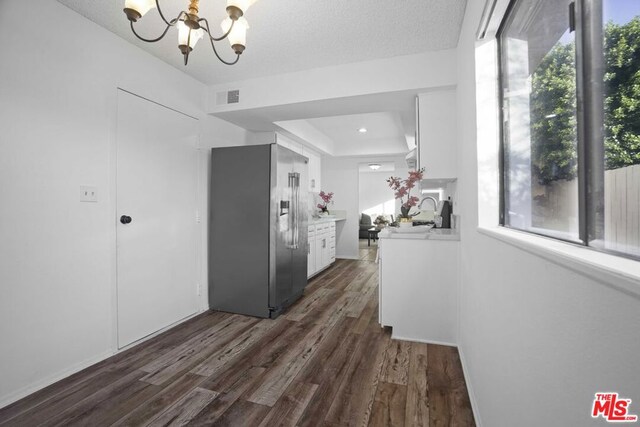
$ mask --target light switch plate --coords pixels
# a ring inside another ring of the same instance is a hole
[[[97,188],[93,186],[80,186],[80,201],[83,202],[96,202],[98,201],[97,192]]]

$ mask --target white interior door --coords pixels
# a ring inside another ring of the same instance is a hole
[[[197,199],[197,120],[144,99],[120,90],[118,94],[117,144],[117,291],[118,344],[121,348],[197,312],[198,308],[197,267],[197,225],[196,221]],[[131,217],[131,222],[123,224],[122,216]]]

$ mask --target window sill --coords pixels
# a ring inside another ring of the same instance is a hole
[[[598,281],[608,286],[636,297],[640,297],[640,262],[600,252],[584,247],[502,227],[478,227],[478,232],[516,247]]]

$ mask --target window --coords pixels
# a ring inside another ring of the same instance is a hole
[[[502,108],[501,183],[501,225],[593,247],[602,250],[640,258],[640,0],[517,0],[512,2],[498,33]]]

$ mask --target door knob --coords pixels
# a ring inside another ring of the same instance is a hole
[[[132,218],[131,217],[126,215],[122,215],[120,218],[120,222],[123,224],[128,224],[132,222]]]

